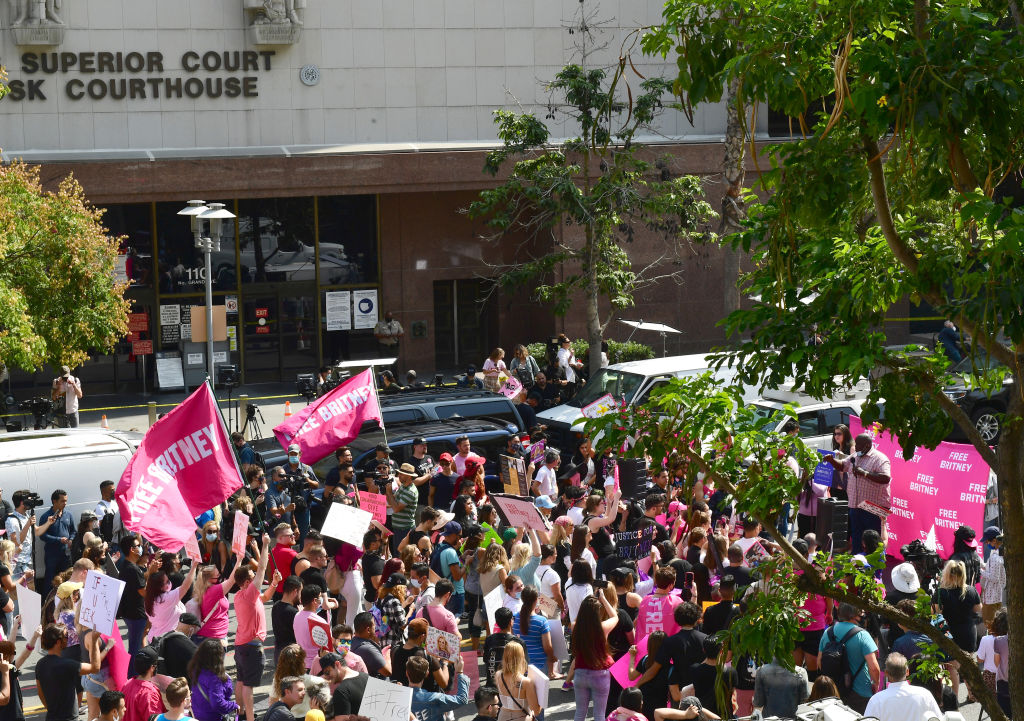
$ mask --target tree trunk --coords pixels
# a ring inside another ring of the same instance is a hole
[[[725,155],[722,168],[724,181],[727,185],[722,199],[719,232],[722,235],[734,232],[740,228],[740,222],[744,215],[741,194],[745,176],[745,130],[742,123],[739,90],[739,79],[735,78],[729,83],[726,102],[727,114],[727,124],[725,140]],[[723,313],[727,315],[739,309],[740,303],[738,283],[740,271],[740,253],[730,244],[724,244],[723,249]]]
[[[603,331],[599,313],[599,294],[596,257],[597,251],[593,228],[589,226],[586,231],[587,241],[587,277],[585,295],[585,310],[588,344],[589,373],[592,377],[599,370],[601,362],[601,346]]]
[[[1015,672],[1024,667],[1024,623],[1020,611],[1024,606],[1024,538],[1024,500],[1021,480],[1024,473],[1024,422],[1011,420],[1005,424],[997,453],[998,461],[998,489],[1004,536],[1004,559],[1007,572],[1007,603],[1009,626],[1009,645],[1010,693],[1013,718],[1024,719],[1024,681]],[[1018,376],[1014,381],[1009,394],[1010,400],[1006,415],[1007,419],[1014,418],[1020,419],[1024,413],[1024,402],[1021,398],[1022,382]]]

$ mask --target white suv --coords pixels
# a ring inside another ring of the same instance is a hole
[[[796,408],[799,427],[799,436],[808,447],[831,450],[833,430],[836,425],[841,423],[849,426],[851,415],[860,416],[862,408],[865,403],[868,389],[865,382],[856,386],[845,394],[823,401],[801,393],[783,389],[765,390],[760,398],[751,403],[767,421],[775,421],[774,430],[780,431],[787,418],[784,414],[785,405],[790,404]]]

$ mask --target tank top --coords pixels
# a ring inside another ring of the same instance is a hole
[[[523,709],[528,710],[528,704],[526,700],[522,695],[522,685],[524,678],[520,678],[515,698],[501,691],[509,691],[503,674],[498,686],[499,690],[499,697],[502,707],[499,713],[499,717],[500,721],[516,721],[527,718],[527,714]]]
[[[615,551],[615,547],[606,525],[596,531],[592,531],[592,535],[591,546],[597,558],[605,558],[613,555]],[[588,525],[590,520],[600,517],[591,515],[584,518],[583,525]]]
[[[627,600],[628,593],[620,593],[618,596],[618,608],[626,612],[629,616],[631,621],[635,622],[639,609],[629,606]]]

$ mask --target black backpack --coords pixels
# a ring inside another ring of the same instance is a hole
[[[114,530],[114,525],[115,513],[106,513],[100,521],[99,526],[99,534],[102,539],[109,544],[113,542]]]
[[[157,665],[157,673],[161,675],[167,675],[166,658],[164,651],[165,641],[172,636],[177,635],[188,638],[186,635],[176,630],[172,630],[155,639],[144,647],[156,652],[157,656],[161,659]]]
[[[851,672],[847,649],[847,642],[863,629],[855,625],[840,639],[836,638],[834,625],[826,630],[826,643],[821,651],[820,674],[831,678],[843,696],[852,690],[854,680],[865,664],[863,659],[855,671]]]
[[[446,574],[442,568],[440,558],[443,551],[447,548],[454,548],[449,544],[443,541],[433,550],[430,558],[429,565],[430,569],[440,577],[443,578],[448,578],[450,574]]]

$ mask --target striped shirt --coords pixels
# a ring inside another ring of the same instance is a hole
[[[395,530],[411,530],[415,525],[415,516],[418,499],[418,492],[414,483],[407,486],[401,486],[395,493],[395,499],[400,503],[405,504],[405,508],[401,511],[395,511],[392,518],[392,523]]]

